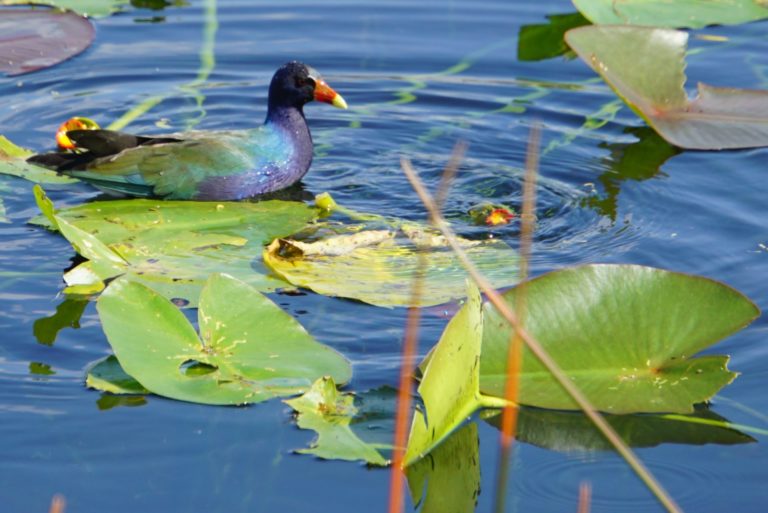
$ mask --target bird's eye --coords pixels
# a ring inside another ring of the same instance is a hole
[[[315,84],[313,79],[308,77],[296,77],[295,80],[295,86],[298,88],[302,88],[308,85],[313,86],[313,88]]]

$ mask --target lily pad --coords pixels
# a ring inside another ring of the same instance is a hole
[[[203,202],[148,200],[136,199],[89,203],[57,212],[39,187],[35,193],[40,208],[46,216],[49,227],[59,229],[81,255],[90,260],[65,274],[66,283],[87,294],[97,292],[103,288],[103,280],[127,273],[135,280],[146,284],[168,298],[182,302],[187,306],[196,306],[200,288],[209,275],[216,272],[226,272],[266,292],[287,285],[282,280],[269,276],[260,259],[263,246],[274,238],[297,231],[315,218],[318,211],[301,203],[272,200],[257,203],[237,202]]]
[[[664,29],[629,26],[588,26],[570,30],[566,35],[566,40],[576,53],[601,76],[630,107],[670,143],[682,148],[707,150],[744,148],[768,145],[768,91],[713,87],[699,83],[697,99],[689,100],[685,91],[684,57],[688,38],[687,32]]]
[[[19,147],[3,136],[0,136],[0,174],[10,175],[20,177],[36,183],[72,183],[78,180],[66,176],[60,175],[53,171],[26,163],[26,158],[34,153],[26,148]]]
[[[28,73],[53,66],[80,53],[89,47],[94,38],[94,28],[88,20],[74,13],[51,10],[26,10],[4,9],[0,18],[0,71],[12,76]]]
[[[106,335],[122,368],[145,388],[156,394],[175,399],[206,404],[242,404],[259,402],[274,397],[303,393],[321,376],[330,375],[339,383],[346,383],[352,374],[349,363],[334,350],[315,341],[295,319],[253,288],[229,276],[214,274],[208,281],[201,295],[198,316],[200,337],[181,311],[169,301],[142,284],[123,278],[114,280],[99,298],[97,308]]]
[[[746,326],[760,314],[758,308],[738,291],[712,280],[647,267],[630,265],[589,265],[550,273],[529,281],[525,288],[526,306],[523,324],[556,361],[568,376],[599,410],[612,413],[659,412],[692,413],[694,404],[706,401],[737,376],[727,369],[728,356],[693,356],[700,351]],[[506,322],[490,304],[485,306],[481,366],[481,391],[502,398],[506,377],[506,360],[511,331]],[[527,347],[523,354],[519,399],[522,404],[554,409],[577,409],[576,405]],[[508,304],[514,305],[521,288],[517,287],[503,294]]]
[[[392,229],[372,230],[362,225],[346,226],[347,233],[315,234],[313,241],[281,239],[275,241],[264,251],[264,262],[276,273],[294,285],[311,289],[320,294],[350,298],[379,306],[409,306],[412,301],[412,288],[414,279],[423,264],[425,273],[420,306],[433,306],[464,296],[466,274],[458,259],[441,236],[430,229],[417,225],[403,224],[399,230]],[[474,241],[462,239],[465,249],[475,263],[498,288],[515,284],[517,255],[508,245],[497,239]]]
[[[297,423],[300,428],[314,430],[319,435],[310,448],[297,450],[298,453],[311,454],[324,459],[361,460],[373,465],[385,466],[389,462],[378,449],[391,449],[391,446],[369,443],[363,440],[352,430],[351,425],[355,418],[363,414],[355,403],[354,394],[340,393],[337,389],[333,379],[329,377],[324,377],[317,380],[303,396],[284,401],[297,412]]]
[[[768,18],[768,7],[763,0],[622,0],[573,0],[573,3],[580,12],[594,24],[614,24],[639,25],[672,28],[699,28],[710,25],[724,25],[739,24]]]
[[[457,428],[481,406],[501,406],[504,401],[481,396],[479,388],[479,370],[481,341],[483,337],[483,320],[481,296],[476,286],[469,284],[467,302],[448,324],[423,371],[423,375],[418,391],[423,401],[425,413],[417,410],[414,415],[403,464],[409,466],[425,456]]]
[[[45,5],[75,12],[84,16],[95,17],[101,17],[108,16],[118,11],[125,5],[129,4],[129,0],[0,0],[0,5],[26,5],[30,4]]]

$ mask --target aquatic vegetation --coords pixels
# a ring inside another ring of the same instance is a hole
[[[677,0],[673,2],[662,0],[623,0],[619,2],[612,0],[573,0],[573,3],[580,12],[594,24],[619,24],[676,28],[700,28],[710,25],[724,25],[739,24],[768,18],[768,7],[760,0],[709,0],[705,1],[691,0]]]
[[[684,59],[688,37],[687,32],[665,29],[630,26],[598,26],[575,28],[566,34],[566,40],[582,59],[601,75],[614,90],[633,110],[670,143],[683,148],[707,150],[746,148],[768,145],[768,91],[713,87],[699,83],[697,98],[690,101],[685,91]]]
[[[4,36],[0,43],[0,71],[12,76],[26,74],[53,66],[82,52],[89,47],[95,36],[94,26],[87,19],[71,12],[62,12],[51,10],[28,10],[4,9],[0,15],[0,32]]]
[[[296,395],[305,392],[316,379],[329,374],[337,383],[345,383],[352,377],[349,362],[334,350],[315,341],[297,321],[252,287],[229,276],[213,273],[203,288],[198,309],[199,334],[174,304],[143,285],[124,277],[114,280],[100,296],[97,305],[102,326],[122,368],[148,391],[171,398],[207,404],[243,404],[260,402],[273,397]]]

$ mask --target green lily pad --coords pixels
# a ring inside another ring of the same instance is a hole
[[[91,364],[86,372],[86,386],[95,389],[113,394],[148,394],[150,392],[131,376],[126,373],[114,355],[110,355]]]
[[[406,469],[406,474],[412,501],[418,507],[420,513],[463,513],[475,511],[478,496],[480,492],[480,463],[478,430],[476,422],[471,422],[455,432],[427,456]]]
[[[310,448],[297,450],[298,453],[311,454],[324,459],[361,460],[373,465],[385,466],[389,463],[379,450],[382,446],[364,441],[351,429],[351,422],[362,413],[355,404],[355,395],[340,393],[337,389],[333,379],[329,377],[324,377],[317,380],[308,391],[299,397],[284,401],[298,413],[297,423],[300,428],[314,430],[318,435]],[[382,447],[390,450],[391,445]]]
[[[699,28],[710,25],[726,25],[739,24],[768,18],[768,7],[763,0],[622,0],[573,0],[573,3],[580,12],[594,24],[617,25],[639,25],[672,28]]]
[[[72,292],[91,294],[103,289],[103,280],[124,274],[149,286],[166,297],[191,307],[196,305],[200,289],[209,275],[216,272],[226,272],[264,292],[286,286],[285,282],[269,275],[260,260],[263,245],[277,237],[298,231],[317,216],[317,210],[298,202],[266,201],[257,203],[237,202],[206,202],[147,200],[138,199],[88,203],[64,210],[56,211],[41,189],[35,188],[38,205],[48,221],[48,226],[59,230],[88,261],[68,272],[64,277]]]
[[[689,100],[685,91],[684,57],[688,38],[688,33],[676,30],[629,26],[588,26],[570,30],[566,35],[566,40],[573,50],[608,83],[621,98],[668,142],[682,148],[707,150],[755,147],[768,145],[768,91],[713,87],[699,83],[697,99]]]
[[[26,5],[30,4],[47,5],[61,9],[69,10],[85,16],[94,17],[105,17],[119,11],[125,5],[129,4],[129,0],[0,0],[0,5]]]
[[[399,230],[391,229],[372,230],[360,225],[346,226],[347,233],[319,236],[317,231],[312,242],[283,239],[275,240],[264,252],[264,262],[276,273],[294,285],[311,289],[320,294],[350,298],[379,306],[409,306],[412,301],[413,280],[423,265],[425,274],[419,306],[434,306],[464,296],[466,274],[458,259],[442,237],[430,229],[417,225],[402,224]],[[465,249],[475,263],[498,288],[515,284],[517,254],[505,243],[496,239],[473,241],[462,239]]]
[[[181,311],[169,301],[142,284],[123,278],[115,279],[98,299],[97,307],[103,328],[118,360],[125,371],[151,392],[174,399],[207,404],[242,404],[260,402],[273,397],[294,395],[305,392],[317,378],[328,374],[340,383],[346,383],[352,374],[349,363],[334,350],[315,341],[297,321],[252,287],[229,276],[216,274],[208,280],[202,292],[198,313],[200,337]]]
[[[18,146],[13,143],[4,136],[0,136],[0,173],[23,178],[36,183],[72,183],[78,180],[61,175],[53,171],[26,163],[26,158],[35,153],[30,150]]]
[[[479,408],[485,406],[501,406],[503,401],[481,396],[479,388],[479,367],[481,343],[483,336],[482,300],[478,288],[470,283],[467,302],[448,324],[424,369],[418,391],[423,401],[425,412],[415,411],[403,464],[409,466],[425,456]]]
[[[526,305],[522,323],[555,360],[569,377],[599,410],[612,413],[659,412],[692,413],[694,404],[705,402],[737,375],[727,369],[728,356],[693,356],[700,351],[746,326],[760,314],[758,308],[738,291],[712,280],[647,267],[630,265],[589,265],[553,272],[529,281],[524,289]],[[490,304],[485,306],[481,366],[481,391],[503,398],[510,327]],[[576,405],[527,347],[523,354],[519,401],[523,404],[554,409],[577,409]],[[519,286],[504,293],[505,300],[514,307]]]

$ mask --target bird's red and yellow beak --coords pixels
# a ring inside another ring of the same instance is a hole
[[[337,108],[346,109],[348,108],[347,104],[343,97],[335,91],[322,79],[317,79],[315,83],[315,87],[314,100],[330,104]]]
[[[74,142],[70,140],[66,133],[70,130],[93,130],[101,128],[96,122],[88,118],[82,117],[74,117],[69,119],[60,125],[56,133],[56,141],[60,150],[75,150],[76,146]]]

